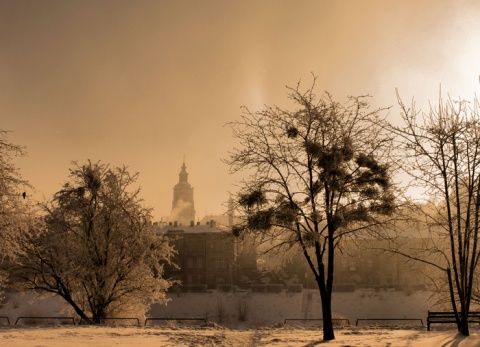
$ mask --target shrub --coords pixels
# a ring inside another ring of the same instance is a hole
[[[426,289],[425,285],[423,284],[418,284],[413,286],[412,287],[413,291],[425,291]]]
[[[303,285],[301,284],[288,284],[287,287],[287,292],[292,293],[299,293],[303,292]]]
[[[248,303],[246,298],[239,298],[237,303],[238,317],[239,321],[245,322],[247,320],[248,308]]]
[[[217,285],[217,290],[220,292],[229,292],[233,290],[232,285],[228,284],[219,284],[221,285]]]
[[[182,291],[182,287],[179,285],[174,285],[172,286],[168,289],[169,294],[170,293],[175,293],[178,298],[181,295]]]
[[[413,294],[414,293],[414,289],[410,286],[406,286],[403,288],[403,292],[404,292],[406,296],[409,296]]]
[[[252,284],[251,283],[250,288],[253,293],[264,293],[266,290],[266,285],[264,284]]]
[[[181,287],[181,291],[184,292],[205,293],[206,293],[208,288],[207,289],[207,285],[182,285]]]
[[[352,284],[334,284],[333,287],[333,292],[355,292],[356,286],[353,282]]]
[[[267,284],[266,287],[266,292],[271,293],[281,293],[284,288],[283,284]]]
[[[217,297],[217,314],[218,322],[222,324],[225,317],[225,309],[222,298],[221,297]]]

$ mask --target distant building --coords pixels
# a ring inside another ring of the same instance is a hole
[[[374,250],[374,248],[380,249],[385,246],[382,241],[369,239],[367,240],[357,240],[354,242],[345,242],[342,249],[342,252],[338,251],[335,256],[334,271],[334,285],[353,285],[357,288],[367,288],[390,287],[398,288],[405,287],[419,287],[424,284],[425,278],[422,273],[423,264],[405,262],[407,259],[399,255]],[[316,285],[314,276],[305,259],[303,254],[298,254],[287,262],[285,269],[290,276],[295,275],[304,286],[309,287],[315,287]],[[422,239],[410,239],[411,243],[421,245]]]
[[[221,220],[228,223],[218,223],[212,218],[203,222],[195,222],[195,212],[193,194],[193,188],[188,182],[188,175],[184,161],[179,176],[179,181],[174,187],[171,217],[169,222],[155,223],[156,233],[161,233],[172,239],[174,247],[178,253],[172,261],[176,266],[165,265],[165,277],[179,280],[185,285],[194,285],[205,284],[210,288],[215,288],[220,284],[230,284],[235,285],[247,282],[256,275],[256,252],[252,247],[248,247],[232,235],[230,231],[233,221],[233,215],[230,214]]]
[[[420,264],[407,263],[405,258],[396,254],[390,254],[385,252],[372,250],[374,247],[378,249],[386,248],[387,246],[379,240],[362,240],[356,241],[355,245],[350,245],[344,252],[337,255],[335,266],[335,283],[341,284],[346,283],[354,284],[358,287],[413,287],[421,285],[424,281],[424,278],[419,271]],[[417,242],[421,246],[421,239],[410,239],[411,244]]]

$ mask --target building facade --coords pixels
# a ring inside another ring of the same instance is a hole
[[[345,242],[341,251],[337,250],[335,255],[334,272],[334,291],[336,286],[352,285],[356,288],[395,288],[420,287],[424,285],[425,281],[423,264],[408,262],[407,259],[399,255],[381,251],[382,248],[386,248],[382,241],[374,240],[358,240],[355,242]],[[286,266],[287,272],[291,275],[295,275],[304,286],[312,288],[316,287],[315,279],[311,270],[302,254],[298,254],[289,261]],[[421,245],[422,240],[418,239],[409,240],[412,244],[416,242]]]
[[[181,226],[169,225],[159,230],[159,231],[171,239],[175,249],[178,253],[173,259],[174,265],[169,265],[165,267],[165,277],[178,280],[185,285],[198,285],[205,284],[210,288],[215,288],[220,284],[237,284],[240,271],[238,261],[238,247],[236,239],[229,233],[216,227],[213,222],[206,225]]]

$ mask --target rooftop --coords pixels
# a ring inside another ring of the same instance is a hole
[[[205,224],[200,224],[199,222],[196,224],[192,223],[189,225],[180,225],[176,223],[158,223],[154,224],[155,232],[162,233],[199,233],[197,234],[204,233],[224,233],[228,232],[227,227],[221,225],[217,225],[214,221],[210,221]]]

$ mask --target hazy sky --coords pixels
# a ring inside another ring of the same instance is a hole
[[[444,91],[470,98],[479,91],[480,59],[480,1],[386,1],[357,0],[353,1],[184,0],[117,0],[45,1],[0,0],[0,128],[11,131],[10,141],[26,147],[29,156],[16,160],[22,174],[38,190],[33,199],[50,199],[66,180],[72,161],[98,160],[117,166],[125,164],[134,172],[140,172],[139,184],[146,204],[155,208],[156,220],[170,212],[173,192],[184,157],[193,187],[198,219],[209,213],[222,213],[233,182],[239,178],[228,174],[228,168],[221,161],[233,145],[229,128],[223,125],[241,115],[240,106],[244,105],[256,111],[266,105],[285,103],[286,85],[294,86],[301,79],[306,87],[310,85],[312,72],[318,76],[318,93],[327,90],[339,101],[347,95],[372,94],[375,106],[390,106],[396,103],[395,86],[408,101],[414,95],[421,103],[436,98],[440,83]],[[389,117],[399,117],[395,107]]]

